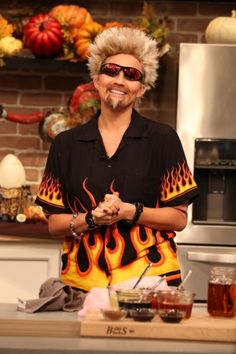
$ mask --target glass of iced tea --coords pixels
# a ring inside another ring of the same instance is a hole
[[[212,267],[209,278],[208,289],[208,300],[207,305],[208,313],[212,316],[228,317],[232,317],[235,315],[236,305],[236,268],[232,267]]]

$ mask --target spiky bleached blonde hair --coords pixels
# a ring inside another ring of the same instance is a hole
[[[140,30],[128,27],[112,27],[103,31],[98,35],[96,37],[94,42],[89,46],[88,66],[91,78],[93,78],[98,75],[102,64],[103,64],[107,57],[118,54],[129,54],[135,56],[142,65],[144,72],[144,84],[147,90],[154,86],[157,78],[157,71],[159,64],[159,52],[157,46],[157,42],[142,31]]]

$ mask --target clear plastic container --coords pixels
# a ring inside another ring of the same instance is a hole
[[[232,317],[235,315],[236,307],[236,267],[213,267],[210,272],[208,287],[208,305],[207,303],[208,313],[212,316],[228,317]]]

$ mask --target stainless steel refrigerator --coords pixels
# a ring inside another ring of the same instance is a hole
[[[180,47],[178,87],[177,120],[177,131],[182,142],[189,165],[199,186],[200,192],[199,197],[189,208],[189,221],[185,230],[177,234],[178,254],[183,273],[186,273],[190,267],[193,271],[192,275],[186,283],[186,287],[196,292],[196,300],[206,301],[209,271],[213,265],[224,265],[236,267],[236,45],[182,43]]]

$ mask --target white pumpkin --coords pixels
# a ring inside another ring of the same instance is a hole
[[[205,33],[205,38],[207,43],[226,44],[236,44],[236,12],[234,9],[232,12],[232,16],[230,17],[217,17],[210,22],[207,27]]]
[[[26,184],[26,177],[25,170],[21,162],[17,157],[12,154],[7,154],[2,160],[0,164],[0,186],[4,188],[17,188],[21,187]]]

